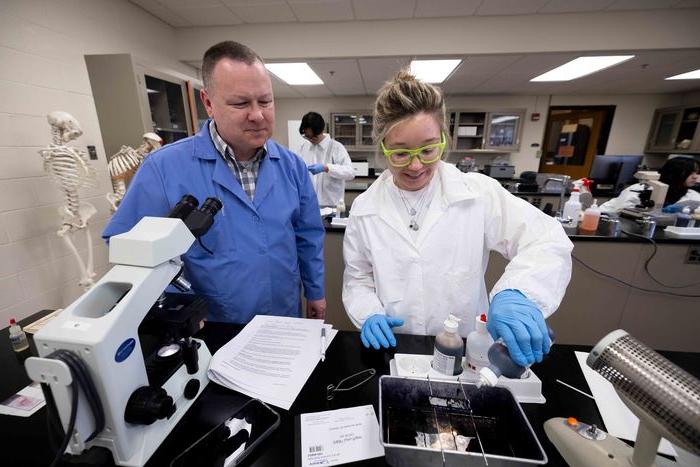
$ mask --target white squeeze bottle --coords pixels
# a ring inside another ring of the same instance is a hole
[[[20,352],[28,348],[29,346],[26,334],[21,328],[19,324],[17,324],[14,318],[10,320],[9,332],[9,336],[12,347],[15,352]]]
[[[343,199],[341,199],[336,206],[337,217],[341,218],[345,216],[346,208],[346,206]]]
[[[488,352],[494,341],[487,330],[486,325],[487,319],[486,314],[481,314],[475,318],[475,330],[468,334],[467,339],[467,367],[473,371],[478,372],[481,368],[489,366]]]
[[[436,336],[432,366],[434,370],[443,374],[450,376],[458,375],[462,373],[462,360],[464,353],[464,341],[458,333],[459,318],[449,314],[448,319],[444,321],[444,330]]]
[[[574,225],[578,224],[580,218],[582,206],[580,200],[580,193],[578,188],[574,188],[571,193],[569,200],[565,203],[563,213],[563,219],[570,218],[573,220]]]

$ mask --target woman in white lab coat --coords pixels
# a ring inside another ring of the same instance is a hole
[[[481,174],[464,173],[441,160],[447,140],[444,99],[438,88],[416,79],[404,70],[381,89],[375,105],[374,120],[375,137],[389,166],[372,186],[354,201],[344,239],[344,258],[343,301],[349,317],[361,331],[362,344],[376,348],[395,345],[392,327],[403,333],[434,335],[443,329],[443,323],[450,313],[462,318],[459,331],[463,337],[474,328],[475,316],[488,310],[488,329],[494,338],[503,338],[516,362],[526,366],[542,359],[550,344],[544,319],[557,309],[570,279],[572,245],[557,221],[503,189],[497,181]],[[497,251],[510,261],[503,275],[488,295],[484,277],[491,249]]]
[[[305,139],[299,150],[299,154],[306,163],[311,175],[313,186],[317,195],[319,206],[327,206],[334,207],[344,198],[345,182],[354,179],[354,172],[348,152],[342,144],[332,139],[328,134],[324,133],[325,122],[322,116],[315,112],[309,112],[303,116],[299,130]]]
[[[700,193],[689,188],[700,182],[700,164],[695,160],[691,158],[680,156],[668,160],[659,171],[660,175],[659,181],[668,185],[668,191],[664,203],[664,207],[688,201],[700,202]],[[624,209],[633,208],[641,203],[639,195],[644,188],[643,184],[639,183],[630,186],[623,190],[619,196],[604,203],[600,206],[601,212],[618,213]],[[655,206],[660,208],[663,206]]]

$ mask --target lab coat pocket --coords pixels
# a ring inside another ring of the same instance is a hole
[[[487,310],[477,310],[479,291],[481,287],[481,280],[476,277],[473,270],[467,269],[459,269],[446,272],[445,277],[445,289],[438,293],[434,293],[434,297],[442,296],[443,303],[441,308],[447,314],[454,314],[458,316],[471,315],[484,312]]]
[[[382,303],[385,307],[388,303],[401,301],[404,297],[405,279],[407,277],[405,267],[402,266],[390,249],[383,248],[372,251],[374,281],[377,295]]]

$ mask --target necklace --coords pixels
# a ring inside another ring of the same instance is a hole
[[[409,227],[411,230],[418,231],[420,227],[416,219],[422,211],[426,195],[431,188],[427,188],[421,195],[417,203],[413,206],[408,202],[403,193],[403,190],[399,189],[398,190],[400,197],[406,209],[408,214],[411,218],[409,223]]]

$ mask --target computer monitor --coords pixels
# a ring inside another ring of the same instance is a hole
[[[589,174],[589,178],[595,180],[598,190],[609,190],[617,194],[626,186],[634,182],[634,175],[637,171],[643,156],[639,155],[596,155]]]

